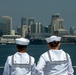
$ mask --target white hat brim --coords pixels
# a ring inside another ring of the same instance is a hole
[[[16,44],[21,45],[28,45],[30,41],[27,39],[23,38],[20,38],[16,39]]]
[[[49,43],[55,41],[61,41],[61,37],[56,36],[52,36],[48,38],[46,38],[47,43]]]

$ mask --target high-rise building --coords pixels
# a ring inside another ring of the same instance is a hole
[[[24,25],[26,25],[26,18],[22,17],[21,20],[21,26]]]
[[[30,33],[36,33],[36,24],[33,24],[29,26],[29,29]]]
[[[51,25],[48,25],[48,33],[51,33]]]
[[[26,27],[25,29],[26,25],[26,18],[22,17],[21,20],[21,36],[24,37],[26,35],[24,34]]]
[[[0,36],[5,35],[11,35],[12,33],[12,17],[6,16],[0,16]]]
[[[71,27],[70,30],[70,34],[72,35],[76,35],[76,28],[75,27]]]
[[[64,29],[64,24],[63,23],[64,21],[61,17],[60,19],[60,15],[61,14],[57,13],[53,15],[52,14],[51,26],[51,33],[54,34],[55,34],[55,32],[59,29]]]
[[[28,17],[28,35],[30,35],[30,33],[34,33],[35,29],[34,31],[33,28],[35,24],[35,18],[34,17],[30,17],[29,19]]]
[[[22,37],[26,37],[26,36],[28,33],[28,25],[23,25],[22,28]]]
[[[43,25],[40,23],[36,23],[36,33],[42,33],[43,31]]]
[[[43,31],[43,27],[41,23],[36,23],[31,25],[31,31],[30,29],[31,33],[42,33]]]
[[[21,26],[17,26],[17,31],[18,35],[21,35]]]
[[[43,33],[43,26],[40,22],[39,25],[39,33]]]
[[[34,17],[30,17],[29,19],[28,17],[28,25],[31,25],[35,23],[35,18]]]

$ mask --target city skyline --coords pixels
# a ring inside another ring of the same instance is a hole
[[[56,13],[60,13],[60,15],[64,20],[64,25],[66,29],[68,29],[72,26],[76,27],[75,23],[76,17],[75,18],[76,6],[75,4],[76,2],[75,0],[68,1],[70,0],[65,1],[61,0],[56,0],[58,1],[52,0],[53,1],[49,0],[47,1],[41,0],[35,1],[37,0],[30,0],[32,1],[28,0],[21,0],[23,1],[19,0],[11,0],[13,1],[8,0],[4,1],[5,0],[1,0],[0,3],[0,16],[11,16],[13,19],[12,23],[13,21],[13,29],[15,29],[17,25],[21,25],[21,17],[25,17],[27,19],[29,17],[35,17],[35,22],[40,22],[44,25],[48,25],[50,24],[52,15]]]

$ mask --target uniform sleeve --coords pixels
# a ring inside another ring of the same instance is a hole
[[[35,58],[33,57],[31,57],[32,61],[31,59],[31,66],[32,64],[31,69],[31,75],[36,75],[36,65]]]
[[[38,71],[38,74],[43,75],[44,75],[44,71],[43,70],[45,66],[46,65],[45,60],[43,56],[42,55],[39,59],[38,64],[37,62],[37,67],[36,67]]]
[[[74,72],[72,65],[72,62],[70,57],[68,53],[68,75],[75,75],[73,74]]]
[[[10,67],[8,62],[10,60],[7,58],[4,68],[3,75],[10,75]]]

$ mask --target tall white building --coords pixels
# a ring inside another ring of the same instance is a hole
[[[54,34],[56,34],[54,33],[60,29],[64,29],[64,24],[63,23],[64,21],[61,17],[60,19],[60,15],[61,14],[57,13],[53,15],[52,14],[51,26],[51,33]]]
[[[23,25],[22,28],[22,37],[25,37],[28,33],[28,26],[27,25]]]
[[[22,35],[25,33],[23,33],[24,31],[22,30],[26,28],[25,27],[24,25],[26,25],[26,18],[22,17],[21,20],[21,36],[24,37],[26,35]],[[23,28],[23,27],[24,27],[25,28]]]
[[[31,25],[31,31],[30,29],[31,33],[42,33],[42,29],[43,31],[42,27],[43,27],[41,23],[36,23]]]
[[[12,33],[12,17],[8,16],[0,16],[0,36],[3,35],[11,35]]]
[[[36,33],[42,33],[43,31],[43,27],[41,23],[36,23]]]
[[[35,30],[36,30],[35,33],[38,33],[39,32],[39,28],[38,23],[36,23]]]
[[[43,31],[43,27],[41,23],[39,23],[39,33],[42,33]]]
[[[63,27],[62,28],[63,24],[63,19],[62,18],[58,18],[55,20],[53,20],[53,24],[52,22],[54,29],[54,31],[57,31],[58,29],[62,29]]]

